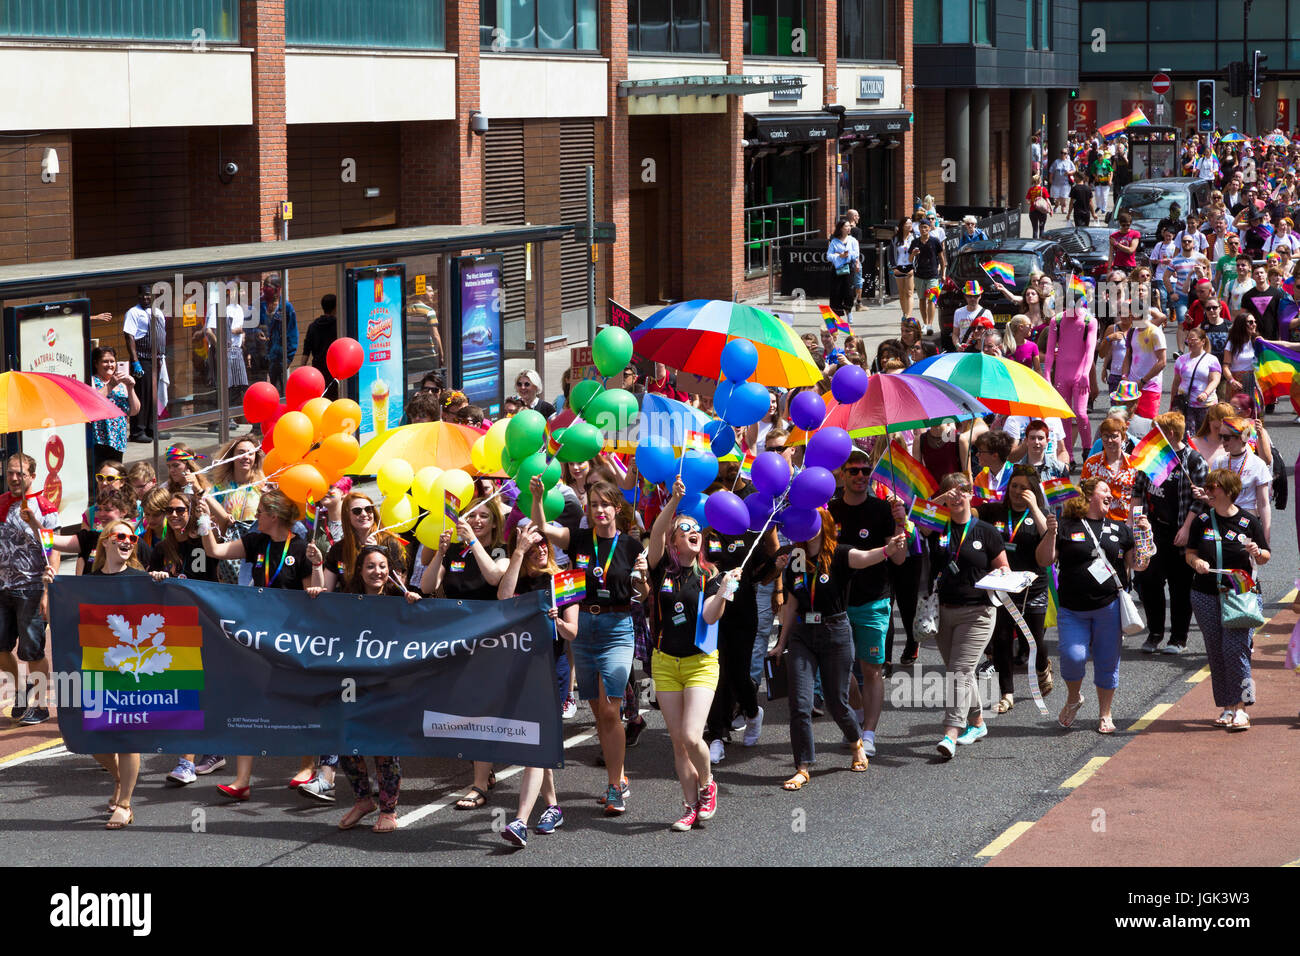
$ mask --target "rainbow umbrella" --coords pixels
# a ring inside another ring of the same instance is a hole
[[[670,306],[645,319],[631,334],[637,354],[676,369],[714,380],[720,377],[720,354],[727,343],[736,338],[749,340],[758,350],[758,367],[751,379],[765,386],[793,387],[813,385],[822,379],[822,374],[803,342],[790,326],[773,314],[758,308],[728,301],[699,299]]]
[[[990,414],[991,410],[963,390],[946,382],[894,374],[871,375],[865,395],[852,405],[841,405],[828,393],[822,397],[827,402],[828,412],[822,426],[834,426],[842,428],[855,438],[930,427],[948,420],[961,421]],[[803,444],[810,434],[796,428],[790,437],[790,444]]]
[[[988,409],[1000,414],[1071,419],[1075,414],[1048,381],[1032,370],[1014,361],[979,352],[975,353],[945,353],[925,359],[905,370],[903,375],[947,382],[980,399]]]
[[[1247,141],[1247,137],[1238,132],[1231,132],[1224,135],[1219,139],[1219,143],[1238,143]]]
[[[0,373],[0,432],[7,433],[86,423],[124,416],[123,410],[87,385],[70,377],[46,373],[9,371]]]
[[[1284,147],[1290,144],[1284,135],[1277,133],[1270,133],[1263,138],[1264,142],[1272,146],[1280,146]]]
[[[414,423],[389,430],[375,436],[362,447],[356,461],[346,472],[352,475],[375,475],[383,464],[393,459],[405,459],[416,472],[430,464],[443,470],[460,469],[473,473],[477,472],[471,461],[471,447],[483,433],[471,427],[445,422]]]

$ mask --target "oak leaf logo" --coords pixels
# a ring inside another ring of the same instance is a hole
[[[165,647],[164,618],[162,614],[145,614],[134,631],[122,615],[111,615],[107,616],[107,625],[120,643],[104,652],[104,661],[107,666],[116,668],[119,673],[130,674],[139,682],[141,674],[159,674],[167,671],[172,662],[172,656]]]

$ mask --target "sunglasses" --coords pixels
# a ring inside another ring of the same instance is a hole
[[[373,514],[374,512],[374,507],[373,506],[360,506],[350,508],[352,516],[359,516],[369,512]]]
[[[121,531],[114,533],[113,538],[119,543],[128,543],[135,544],[138,539],[138,535],[131,533]]]
[[[102,474],[99,474],[95,476],[97,483],[101,484],[112,483],[121,483],[125,481],[125,477]]]
[[[517,388],[523,388],[531,386],[532,384],[529,380],[525,379],[521,379],[515,383]]]
[[[700,531],[699,526],[695,521],[681,521],[676,524],[676,531],[691,533]]]
[[[170,506],[165,509],[165,513],[172,515],[178,515],[187,513],[189,509],[184,506]]]
[[[870,469],[862,466],[851,466],[844,469],[845,474],[851,476],[856,476],[869,473]]]

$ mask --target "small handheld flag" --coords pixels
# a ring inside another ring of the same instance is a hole
[[[991,259],[982,264],[982,268],[993,280],[1009,286],[1014,284],[1014,267],[1010,264],[999,260]]]
[[[575,602],[581,602],[586,596],[585,571],[573,569],[559,572],[552,577],[554,601],[556,607],[562,607]]]
[[[1042,488],[1048,506],[1053,509],[1059,508],[1072,497],[1077,497],[1081,493],[1069,478],[1062,477],[1048,479],[1042,482]]]
[[[893,491],[901,497],[910,501],[920,498],[929,499],[938,491],[938,485],[928,470],[907,452],[900,442],[894,440],[887,454],[880,459],[870,477],[875,483]]]
[[[1074,297],[1079,298],[1086,298],[1088,291],[1088,287],[1078,275],[1071,273],[1069,281],[1068,288]]]
[[[454,524],[458,522],[460,517],[449,493],[444,492],[444,514],[447,520]]]
[[[949,511],[947,507],[928,499],[917,498],[912,504],[909,514],[910,520],[919,527],[937,533],[943,533],[949,521]]]
[[[705,433],[691,430],[687,430],[684,436],[683,443],[683,451],[689,450],[702,451],[711,451],[711,438]]]
[[[1011,470],[1009,461],[1000,470],[997,475],[993,475],[988,468],[984,468],[975,478],[973,484],[974,496],[978,502],[992,502],[1000,500],[1008,484]]]
[[[1256,586],[1251,576],[1245,571],[1238,569],[1229,569],[1211,568],[1209,572],[1221,574],[1225,580],[1223,587],[1228,590],[1238,594],[1242,594],[1254,591]]]
[[[1282,343],[1257,338],[1254,343],[1255,353],[1257,357],[1256,382],[1264,396],[1266,402],[1274,402],[1289,395],[1292,380],[1296,372],[1300,367],[1300,351]]]
[[[1130,465],[1146,474],[1154,487],[1163,484],[1178,466],[1178,459],[1160,429],[1156,427],[1142,439],[1129,457]]]
[[[50,555],[54,545],[54,535],[52,530],[41,529],[40,534],[41,545],[44,551],[47,562],[49,561]]]
[[[747,451],[741,463],[739,473],[741,478],[748,481],[751,477],[752,467],[756,457],[752,451]]]

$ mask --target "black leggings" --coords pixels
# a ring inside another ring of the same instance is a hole
[[[851,312],[854,301],[853,274],[850,270],[849,274],[835,274],[829,301],[830,308],[839,315],[846,316]]]
[[[1001,694],[1014,694],[1013,650],[1018,640],[1025,642],[1018,628],[1005,608],[998,607],[992,646],[993,663],[998,673]],[[1037,645],[1036,670],[1040,675],[1047,669],[1050,659],[1044,645],[1046,609],[1026,608],[1021,612]]]
[[[749,675],[758,625],[756,613],[748,615],[739,612],[744,607],[755,608],[755,598],[751,589],[745,602],[745,591],[738,593],[720,620],[718,633],[719,655],[719,684],[707,719],[704,739],[710,742],[715,739],[729,740],[733,711],[738,707],[747,720],[756,717],[758,710],[756,686]]]
[[[914,642],[914,621],[918,602],[922,564],[922,555],[910,554],[900,566],[888,561],[888,571],[895,602],[905,630],[907,641]],[[893,658],[894,626],[892,616],[886,640],[885,661],[892,662]]]

